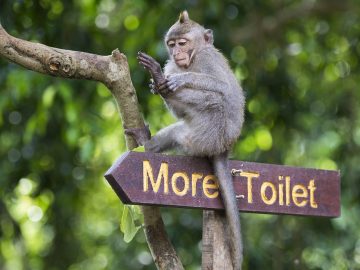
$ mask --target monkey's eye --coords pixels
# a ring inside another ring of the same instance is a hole
[[[175,42],[174,41],[170,41],[166,44],[171,48],[173,48],[175,46]]]
[[[186,39],[180,39],[178,42],[179,45],[182,46],[186,45],[187,41]]]

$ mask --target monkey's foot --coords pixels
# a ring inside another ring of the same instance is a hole
[[[147,126],[146,124],[143,128],[128,128],[124,130],[125,134],[128,135],[132,136],[138,145],[140,146],[144,145],[146,141],[150,140],[151,136],[151,135],[148,124]]]
[[[157,140],[156,136],[154,136],[154,137],[145,143],[144,147],[146,152],[159,153],[163,150],[160,146],[160,144]]]

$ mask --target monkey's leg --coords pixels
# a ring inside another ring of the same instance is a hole
[[[162,129],[154,136],[148,141],[146,142],[144,146],[146,151],[155,152],[162,152],[176,147],[182,145],[182,141],[183,143],[185,136],[186,138],[187,127],[184,122],[180,121],[178,122],[173,124],[167,127]]]

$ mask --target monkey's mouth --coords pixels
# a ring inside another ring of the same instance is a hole
[[[184,66],[188,65],[188,58],[182,58],[180,59],[175,59],[176,64],[180,66]]]

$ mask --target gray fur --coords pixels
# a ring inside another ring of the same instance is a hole
[[[211,45],[197,52],[192,64],[186,70],[178,68],[174,62],[170,60],[164,68],[164,72],[171,82],[177,82],[182,85],[174,92],[169,95],[164,99],[168,107],[178,119],[182,119],[187,127],[188,134],[180,137],[177,143],[185,147],[185,153],[198,156],[212,156],[220,154],[231,148],[239,136],[244,119],[244,106],[245,100],[242,91],[225,58]],[[180,141],[186,138],[186,142]]]
[[[171,55],[164,68],[164,73],[172,92],[163,96],[166,105],[180,121],[161,130],[149,141],[144,144],[147,151],[160,152],[177,147],[189,155],[210,157],[212,159],[226,210],[231,232],[231,248],[234,260],[233,261],[234,269],[241,269],[242,255],[242,247],[240,229],[240,223],[235,195],[232,182],[232,178],[227,163],[227,153],[239,137],[244,120],[244,112],[245,100],[243,92],[225,58],[212,44],[213,39],[211,31],[204,28],[188,18],[185,22],[178,21],[169,30],[165,38],[165,43],[169,39],[184,34],[191,37],[190,42],[194,42],[194,53],[189,67],[183,68],[177,66]]]

